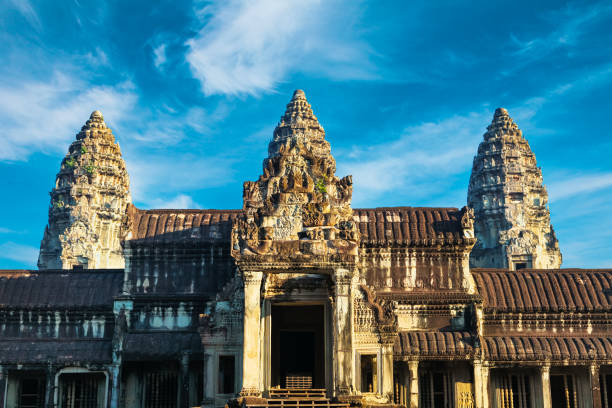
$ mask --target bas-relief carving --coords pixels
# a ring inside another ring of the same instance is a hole
[[[470,256],[471,267],[490,267],[513,268],[512,261],[515,256],[531,260],[533,268],[559,268],[561,264],[561,254],[556,236],[550,222],[550,214],[547,207],[548,197],[543,181],[541,171],[537,166],[535,157],[521,131],[503,108],[498,108],[495,113],[493,120],[486,133],[475,158],[468,191],[468,205],[475,210],[475,233],[478,240]]]
[[[75,265],[82,265],[89,269],[124,268],[124,261],[121,244],[126,237],[130,226],[127,211],[131,201],[129,190],[129,179],[120,149],[99,111],[94,111],[76,137],[63,161],[55,183],[56,187],[51,191],[51,202],[49,210],[49,222],[42,241],[38,264],[40,269],[68,269]]]

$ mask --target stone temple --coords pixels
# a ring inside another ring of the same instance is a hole
[[[212,407],[301,408],[396,407],[417,408],[612,408],[612,270],[561,269],[561,253],[550,219],[542,173],[526,139],[505,109],[497,109],[476,153],[465,208],[404,207],[352,208],[352,176],[336,174],[336,164],[324,131],[302,91],[297,90],[274,131],[261,172],[243,185],[243,207],[235,210],[139,209],[131,203],[128,174],[119,148],[100,111],[93,112],[69,148],[52,188],[48,224],[44,230],[37,270],[0,270],[0,407],[45,408],[161,408]]]

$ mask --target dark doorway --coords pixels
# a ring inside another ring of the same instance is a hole
[[[324,332],[323,328],[324,312],[324,307],[319,305],[307,306],[282,306],[272,305],[272,366],[271,378],[273,387],[288,388],[325,388],[324,367],[325,358],[324,351]]]

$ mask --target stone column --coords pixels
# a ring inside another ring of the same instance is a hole
[[[483,365],[481,361],[474,361],[474,390],[475,408],[489,408],[489,367]]]
[[[600,379],[600,366],[594,363],[589,366],[591,388],[592,392],[593,408],[601,408],[602,406],[601,396]]]
[[[393,403],[394,385],[393,358],[393,344],[387,341],[383,344],[382,351],[382,390],[381,394],[389,399],[389,403]]]
[[[262,272],[243,271],[244,289],[244,313],[243,336],[243,366],[242,375],[243,375],[241,396],[261,396],[260,381],[260,357],[261,353],[260,346],[261,300],[261,285],[263,276]]]
[[[110,408],[117,408],[119,405],[120,383],[120,378],[121,364],[114,364],[110,366],[110,385],[109,383],[110,389]]]
[[[334,360],[335,382],[334,391],[337,396],[347,395],[351,394],[353,387],[353,372],[352,331],[352,315],[351,311],[352,301],[351,287],[352,279],[352,275],[351,271],[344,269],[336,269],[333,276],[335,287],[335,294],[333,316],[334,325],[333,329],[334,345]]]
[[[409,368],[410,380],[408,408],[418,408],[419,404],[419,378],[418,371],[419,361],[410,361],[408,365]]]
[[[541,379],[542,393],[541,391],[542,399],[542,408],[552,408],[551,394],[550,381],[550,364],[544,363],[540,368]]]
[[[212,366],[213,356],[205,353],[203,356],[203,381],[202,385],[203,389],[202,396],[203,394],[203,401],[201,401],[202,407],[206,408],[210,408],[214,406],[214,398],[215,396],[213,387],[212,376]]]
[[[179,401],[178,408],[189,408],[189,362],[190,358],[189,353],[185,353],[181,356],[180,363],[180,378]]]
[[[45,397],[45,401],[44,406],[47,408],[55,408],[55,395],[54,391],[59,393],[59,383],[56,391],[55,388],[55,384],[56,368],[51,365],[49,365],[46,371],[46,380]],[[59,401],[59,395],[58,398]]]
[[[0,366],[0,408],[4,408],[5,406],[6,394],[7,374],[6,369],[2,366]]]

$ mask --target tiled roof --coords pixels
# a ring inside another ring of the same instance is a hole
[[[472,269],[473,275],[483,300],[484,307],[489,310],[513,312],[546,311],[607,311],[611,309],[612,303],[610,298],[612,285],[612,270],[588,270],[570,269],[548,270],[524,270],[516,271],[481,269]]]
[[[483,337],[483,347],[486,359],[499,361],[522,360],[540,360],[544,359],[557,360],[564,360],[569,359],[576,360],[609,359],[612,354],[612,338],[608,337],[539,337],[531,336],[524,336]]]
[[[169,358],[175,358],[186,352],[193,354],[202,353],[202,348],[201,339],[198,333],[192,332],[151,332],[147,333],[128,333],[125,340],[123,354],[124,358],[128,360],[145,360]]]
[[[412,356],[440,358],[450,357],[455,358],[466,358],[474,353],[474,335],[467,331],[430,331],[428,332],[400,332],[394,346],[394,354],[404,356]]]
[[[239,210],[145,210],[135,209],[132,213],[132,240],[143,240],[159,242],[171,242],[187,240],[210,242],[229,242],[233,220],[243,211]]]
[[[29,271],[0,271],[0,307],[17,308],[21,307],[32,308],[47,308],[51,307],[68,308],[98,307],[111,309],[114,296],[119,295],[123,282],[123,270],[86,270],[82,271],[64,270]]]
[[[57,340],[37,340],[33,341],[29,339],[19,338],[5,339],[0,340],[0,363],[4,364],[11,363],[17,363],[21,364],[53,362],[56,363],[73,363],[77,362],[98,363],[112,363],[112,345],[110,340],[71,340],[67,341]]]
[[[456,243],[464,241],[461,224],[461,211],[456,208],[429,208],[407,207],[391,207],[387,208],[361,209],[353,209],[354,219],[357,223],[361,236],[361,243],[385,245],[391,244],[406,245],[428,245],[432,243]]]
[[[358,225],[362,243],[386,245],[390,244],[405,245],[428,245],[434,243],[464,243],[461,224],[461,211],[456,208],[385,207],[370,209],[353,209],[353,216]],[[210,242],[229,242],[233,220],[241,214],[242,210],[145,210],[134,209],[133,213],[132,240],[149,240],[157,242],[169,242],[181,240],[192,240]]]

